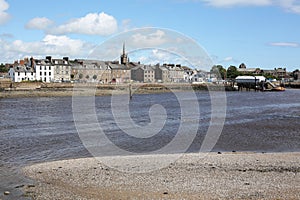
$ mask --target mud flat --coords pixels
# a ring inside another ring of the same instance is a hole
[[[300,153],[242,153],[237,152],[231,153],[187,154],[183,155],[180,159],[166,167],[155,171],[142,173],[134,173],[122,172],[104,165],[98,160],[94,158],[75,159],[60,161],[37,164],[23,168],[23,173],[27,176],[35,181],[34,185],[28,186],[24,186],[24,195],[36,199],[273,199],[300,199]],[[151,155],[151,159],[163,159],[171,155]],[[137,160],[143,159],[143,156],[136,156],[132,157],[128,157],[133,163]]]
[[[195,91],[199,90],[204,91],[210,90],[211,91],[232,91],[233,89],[229,86],[224,87],[223,85],[203,84],[192,85],[190,84],[150,84],[138,83],[130,85],[128,84],[115,85],[111,84],[106,85],[100,84],[87,84],[78,83],[80,84],[64,83],[42,83],[39,82],[35,83],[15,83],[11,84],[11,87],[0,87],[0,98],[18,98],[41,97],[62,97],[71,96],[75,94],[84,96],[85,95],[91,95],[90,91],[97,96],[104,96],[115,94],[129,94],[129,90],[130,86],[133,94],[150,94],[170,92],[178,92],[194,90]]]

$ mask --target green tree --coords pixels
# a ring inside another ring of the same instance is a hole
[[[8,71],[4,64],[2,62],[0,66],[0,71],[1,73],[5,73],[8,72]]]
[[[83,78],[83,74],[79,74],[79,79],[82,79]]]
[[[89,75],[85,75],[87,76],[84,78],[89,79],[90,78]]]
[[[227,78],[231,79],[235,79],[236,77],[240,75],[240,74],[235,66],[230,66],[227,70]]]
[[[214,65],[211,70],[210,72],[216,75],[218,78],[225,79],[226,73],[226,69],[221,65]]]
[[[294,79],[294,80],[298,80],[299,78],[299,73],[300,75],[299,69],[295,70],[294,70],[291,75]]]
[[[97,75],[94,75],[93,78],[95,81],[97,79]]]
[[[74,79],[75,76],[76,75],[72,74],[70,75],[71,79]]]
[[[239,66],[239,68],[243,68],[246,69],[247,68],[245,64],[243,63],[242,62]]]

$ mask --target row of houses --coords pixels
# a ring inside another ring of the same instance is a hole
[[[121,84],[119,83],[140,82],[148,83],[159,82],[163,82],[167,83],[171,82],[175,83],[190,82],[198,82],[211,81],[215,78],[212,74],[188,68],[180,65],[170,64],[164,64],[162,65],[158,64],[154,66],[141,64],[140,62],[129,62],[129,58],[125,51],[125,45],[123,45],[123,52],[120,57],[120,61],[104,61],[80,59],[71,60],[67,57],[63,57],[62,59],[54,59],[50,56],[48,56],[44,59],[25,58],[24,60],[17,61],[9,68],[9,76],[13,82],[30,81],[55,82],[69,82],[73,81],[78,82],[94,82],[106,84],[110,83],[114,83]]]
[[[208,77],[212,77],[206,73],[178,65],[172,64],[154,65],[154,66],[131,62],[121,63],[117,61],[104,61],[77,59],[72,61],[67,57],[60,59],[54,59],[50,56],[48,56],[44,59],[39,59],[27,58],[14,63],[9,70],[8,74],[13,82],[31,81],[52,82],[69,82],[73,81],[80,82],[97,82],[105,84],[112,83],[117,83],[142,82],[146,83],[163,82],[171,82],[175,83],[190,82],[202,82],[207,81]]]
[[[263,75],[261,74],[268,76],[276,77],[281,80],[285,79],[285,78],[289,77],[290,73],[288,72],[287,72],[286,68],[275,68],[272,70],[268,70],[257,68],[245,68],[247,67],[243,64],[242,63],[238,69],[237,69],[240,74],[243,75]]]
[[[26,58],[17,62],[17,61],[11,66],[9,70],[8,75],[13,82],[31,81],[54,82],[58,82],[71,81],[70,75],[72,70],[71,65],[67,56],[62,59],[54,59],[53,60],[51,56],[47,56],[46,59],[34,60],[36,59],[30,58],[31,59]]]
[[[193,70],[189,68],[180,65],[170,64],[164,64],[162,65],[158,64],[153,66],[151,65],[145,65],[140,63],[130,62],[124,63],[116,61],[111,62],[111,61],[84,60],[83,60],[75,60],[72,64],[72,79],[81,82],[98,82],[106,84],[109,83],[127,83],[131,82],[152,83],[157,82],[172,83],[195,82],[201,81],[202,82],[207,81],[208,74],[197,70]]]

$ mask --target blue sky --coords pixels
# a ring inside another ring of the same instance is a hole
[[[125,1],[115,0],[106,1],[98,0],[74,1],[64,0],[41,1],[35,0],[0,0],[0,62],[10,62],[30,56],[41,58],[50,55],[57,57],[68,56],[72,58],[86,58],[91,50],[108,39],[124,31],[146,27],[159,27],[177,31],[191,38],[204,48],[212,59],[214,64],[221,64],[226,68],[233,64],[237,66],[243,62],[249,67],[258,67],[266,69],[271,69],[277,67],[285,67],[291,71],[300,67],[300,1],[296,0],[171,0],[129,0]],[[133,56],[135,62],[139,57]],[[156,37],[162,37],[159,33]]]

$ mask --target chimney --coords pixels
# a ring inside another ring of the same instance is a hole
[[[30,67],[33,68],[35,67],[35,61],[33,57],[31,57],[30,60]]]
[[[69,57],[63,57],[63,61],[64,60],[68,62],[69,61]]]
[[[50,61],[51,63],[52,61],[52,57],[50,56],[46,56],[46,60]]]

